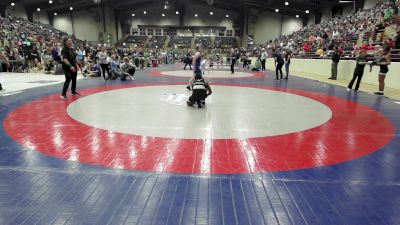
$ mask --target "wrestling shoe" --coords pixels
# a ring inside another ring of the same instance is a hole
[[[59,97],[63,100],[67,100],[67,96],[63,95]]]
[[[374,94],[379,96],[383,96],[385,94],[382,92],[375,92]]]
[[[187,86],[186,87],[190,92],[191,88],[189,85]]]
[[[77,92],[73,92],[75,93],[71,93],[72,95],[77,96],[81,96],[81,94]]]
[[[3,89],[1,83],[0,86],[0,91],[4,90]]]

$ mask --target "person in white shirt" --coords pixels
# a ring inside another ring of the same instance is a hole
[[[266,69],[266,60],[268,56],[268,54],[265,48],[262,48],[261,59],[262,71],[265,71]]]
[[[111,79],[110,68],[109,58],[107,52],[105,48],[103,47],[101,51],[98,54],[99,62],[100,60],[100,65],[101,67],[104,80],[108,80]],[[105,72],[107,71],[108,77],[106,78],[105,76]]]
[[[205,58],[203,59],[202,60],[200,64],[200,67],[203,74],[205,74],[206,67],[207,63],[207,59]]]

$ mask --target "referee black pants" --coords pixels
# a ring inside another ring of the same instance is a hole
[[[77,72],[66,72],[65,75],[65,79],[66,79],[64,84],[63,87],[62,95],[65,96],[67,96],[66,95],[69,85],[71,82],[72,80],[71,92],[76,94]]]

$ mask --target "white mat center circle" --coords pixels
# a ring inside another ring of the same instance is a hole
[[[230,86],[212,86],[214,94],[207,99],[207,107],[200,109],[189,107],[184,104],[191,92],[185,92],[185,86],[179,85],[150,86],[121,89],[97,93],[89,96],[83,97],[69,105],[67,111],[70,116],[81,123],[98,128],[129,134],[158,137],[192,139],[227,139],[260,137],[280,135],[307,130],[326,123],[332,116],[331,110],[324,104],[305,97],[284,92],[253,88]]]

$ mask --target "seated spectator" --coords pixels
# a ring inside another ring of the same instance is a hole
[[[53,47],[52,54],[53,58],[55,62],[61,63],[61,54],[59,50],[58,51],[57,47]]]
[[[310,53],[311,51],[311,45],[310,47],[309,43],[305,42],[303,48],[305,53]]]
[[[394,47],[395,44],[391,38],[387,39],[389,40],[384,41],[383,46],[385,48],[390,48],[390,49]]]
[[[136,69],[134,65],[130,61],[128,57],[126,57],[125,56],[124,61],[121,65],[122,74],[121,79],[122,80],[127,80],[127,78],[130,78],[131,80],[135,80],[134,75],[136,71]]]
[[[54,72],[54,63],[52,54],[49,47],[47,47],[45,51],[42,54],[42,56],[44,64],[44,68],[46,73],[52,73],[53,70]]]
[[[323,58],[321,57],[324,57],[325,54],[323,49],[322,46],[320,46],[317,51],[316,53],[319,57]]]
[[[118,77],[122,77],[122,70],[121,70],[119,61],[115,55],[114,55],[110,58],[112,59],[111,62],[111,69],[112,79],[116,79]]]
[[[253,69],[251,70],[253,71],[257,71],[258,73],[261,69],[261,59],[262,58],[258,57],[255,63],[255,65]]]

